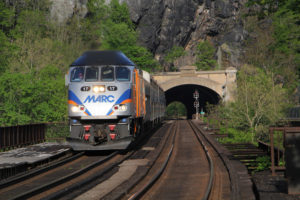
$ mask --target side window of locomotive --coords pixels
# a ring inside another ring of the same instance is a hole
[[[116,67],[116,79],[119,81],[130,81],[130,70],[126,67]]]
[[[104,81],[113,81],[114,79],[114,67],[108,66],[104,67],[102,67],[101,70],[101,80]]]
[[[81,82],[79,81],[83,80],[84,76],[84,67],[75,67],[71,72],[71,82]]]
[[[98,79],[99,72],[98,67],[89,67],[86,69],[86,73],[85,80],[86,82],[90,82],[97,81]]]

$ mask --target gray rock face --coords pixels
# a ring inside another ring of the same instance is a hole
[[[157,0],[125,0],[129,7],[132,19],[137,25],[140,36],[140,42],[154,53],[157,59],[162,59],[164,54],[173,46],[183,46],[189,52],[186,56],[177,61],[178,65],[189,65],[195,62],[194,52],[199,41],[210,40],[218,50],[216,56],[220,66],[226,67],[231,66],[238,67],[240,64],[240,57],[242,53],[242,44],[247,35],[246,31],[244,30],[242,21],[240,17],[240,10],[244,5],[247,0]]]
[[[219,66],[226,68],[230,66],[239,67],[240,63],[240,58],[242,54],[242,45],[244,40],[247,36],[247,32],[244,30],[242,20],[240,16],[240,11],[247,0],[118,0],[121,2],[126,2],[129,6],[131,18],[136,25],[140,35],[139,42],[153,52],[153,53],[158,60],[162,60],[167,51],[174,46],[182,46],[187,50],[188,54],[183,58],[181,58],[176,62],[179,67],[183,65],[192,65],[195,61],[195,50],[198,43],[204,40],[209,40],[217,48],[216,55]],[[53,4],[51,12],[53,17],[57,17],[57,21],[61,21],[73,15],[74,11],[78,12],[83,16],[87,13],[86,4],[88,0],[52,0]],[[107,4],[111,0],[106,0]]]
[[[75,13],[79,15],[77,16],[83,17],[86,15],[88,10],[87,9],[86,5],[88,0],[50,0],[52,4],[51,11],[51,18],[55,20],[60,23],[65,21],[67,19],[72,17]]]

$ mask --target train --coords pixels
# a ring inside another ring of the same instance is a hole
[[[166,104],[164,92],[160,86],[155,82],[149,73],[139,68],[121,51],[86,51],[71,64],[65,78],[65,83],[68,88],[68,114],[70,126],[70,134],[66,139],[74,151],[122,150],[127,149],[132,143],[145,134],[145,129],[149,129],[158,126],[163,119],[165,111]]]

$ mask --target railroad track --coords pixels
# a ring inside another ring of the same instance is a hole
[[[5,167],[1,167],[0,170],[0,189],[1,187],[1,183],[12,178],[14,179],[14,178],[19,176],[23,176],[34,171],[40,171],[40,169],[43,169],[53,165],[53,163],[59,163],[64,160],[65,160],[69,157],[71,157],[75,154],[72,150],[67,147],[65,147],[69,149],[67,150],[62,152],[44,159],[39,160],[34,162],[22,162],[18,164],[12,165],[14,166]],[[14,154],[18,155],[17,153]],[[34,152],[34,150],[31,151]],[[36,156],[35,154],[34,157]]]
[[[148,132],[148,136],[139,140],[136,148],[129,151],[117,152],[110,152],[102,155],[92,154],[86,154],[82,153],[75,155],[67,160],[62,161],[40,170],[33,171],[23,176],[15,177],[4,182],[0,183],[0,200],[5,199],[57,199],[64,198],[71,199],[75,198],[80,199],[91,199],[85,196],[80,196],[100,185],[111,177],[118,173],[121,165],[130,159],[135,160],[143,159],[151,150],[153,148],[160,145],[161,138],[165,138],[165,134],[171,125],[168,125],[157,131],[158,133],[152,137],[150,132]],[[105,196],[108,193],[104,193],[99,195]],[[145,144],[150,147],[143,148]]]
[[[78,200],[85,199],[141,199],[200,199],[254,199],[247,196],[249,195],[239,195],[244,192],[239,190],[239,183],[232,184],[236,178],[233,173],[241,173],[229,167],[228,161],[220,155],[220,150],[216,150],[215,145],[203,135],[198,127],[185,120],[181,120],[177,122],[166,122],[161,128],[149,135],[143,140],[139,141],[137,147],[133,151],[120,153],[116,152],[105,155],[80,155],[71,161],[36,174],[28,179],[17,180],[0,188],[0,199],[74,199]]]
[[[13,185],[30,178],[39,174],[41,174],[50,170],[54,168],[58,167],[74,160],[82,156],[83,156],[84,152],[78,153],[73,152],[72,154],[62,159],[57,161],[53,161],[42,167],[36,168],[31,169],[26,171],[26,173],[18,174],[2,180],[0,182],[0,190],[9,186]]]
[[[226,168],[223,163],[209,143],[192,123],[182,119],[174,128],[168,142],[146,177],[126,196],[123,199],[178,199],[230,199],[231,190],[230,187],[230,180]]]
[[[0,190],[0,200],[15,199],[39,199],[44,198],[50,195],[56,193],[50,198],[54,198],[63,194],[60,191],[62,188],[70,190],[74,187],[74,181],[79,183],[81,181],[87,180],[90,174],[94,172],[99,175],[105,171],[104,163],[113,164],[111,163],[120,161],[120,159],[124,159],[125,155],[120,155],[116,152],[107,155],[95,156],[89,156],[82,154],[76,155],[76,157],[60,165],[53,166],[53,167],[36,174],[33,174],[30,176],[15,179],[14,181],[6,184],[3,184]],[[96,177],[94,173],[92,177]]]

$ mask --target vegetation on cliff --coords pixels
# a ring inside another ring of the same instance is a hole
[[[0,114],[0,126],[38,122],[61,121],[66,120],[67,112],[67,93],[64,83],[64,76],[71,62],[79,56],[86,50],[95,49],[114,49],[121,50],[139,66],[148,71],[153,71],[158,66],[151,53],[143,47],[137,44],[137,33],[135,29],[135,25],[130,21],[128,8],[125,3],[119,4],[117,0],[112,0],[110,4],[105,4],[103,0],[92,0],[88,1],[88,6],[89,12],[87,18],[81,19],[75,11],[73,16],[64,23],[57,23],[50,18],[50,4],[48,0],[24,0],[20,1],[15,1],[11,4],[0,2]]]
[[[225,105],[220,105],[211,110],[210,121],[216,122],[223,132],[228,132],[231,138],[227,141],[231,141],[241,142],[246,140],[253,141],[257,138],[262,139],[267,139],[268,127],[276,125],[280,121],[285,118],[289,106],[297,105],[299,101],[294,94],[299,83],[300,61],[300,47],[299,43],[300,33],[300,4],[299,0],[284,0],[278,1],[248,0],[248,8],[244,19],[246,27],[249,33],[249,38],[246,44],[244,62],[248,64],[242,66],[238,73],[236,101]]]

